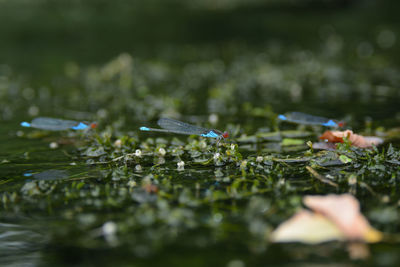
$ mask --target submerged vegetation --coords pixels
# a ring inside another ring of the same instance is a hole
[[[399,84],[399,63],[388,55],[394,53],[397,33],[390,25],[377,27],[374,37],[358,36],[356,41],[332,26],[320,25],[318,41],[311,46],[295,46],[278,39],[261,41],[251,45],[239,40],[219,43],[180,43],[159,45],[155,56],[136,55],[132,52],[120,54],[104,64],[88,64],[72,61],[64,62],[56,75],[36,80],[19,74],[6,64],[0,67],[0,116],[2,120],[0,162],[0,228],[4,235],[0,235],[1,263],[13,265],[30,262],[34,265],[117,265],[244,266],[286,263],[295,260],[305,263],[350,263],[360,259],[371,265],[394,265],[399,262],[400,195],[397,189],[400,175]],[[351,193],[360,203],[361,211],[373,227],[382,233],[380,242],[363,246],[361,255],[355,241],[329,242],[313,246],[299,243],[277,244],[271,239],[274,229],[304,207],[303,196]],[[345,121],[345,127],[360,135],[381,137],[385,143],[367,149],[354,146],[345,136],[342,142],[326,150],[318,149],[319,136],[325,131],[324,127],[291,124],[277,120],[279,114],[296,110]],[[154,126],[159,117],[170,117],[212,129],[227,130],[230,136],[220,142],[202,137],[138,131],[141,125]],[[97,123],[98,128],[79,131],[50,132],[19,127],[19,123],[39,116],[46,116]],[[194,1],[188,8],[197,12],[232,12],[243,4],[241,0],[229,5],[222,1],[215,6],[209,1]]]

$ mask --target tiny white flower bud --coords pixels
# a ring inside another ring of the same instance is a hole
[[[184,170],[185,163],[183,162],[185,161],[181,161],[177,163],[177,166],[178,170]]]
[[[114,146],[120,148],[122,145],[122,141],[119,139],[118,139],[114,142]]]
[[[162,157],[166,155],[166,150],[163,148],[159,148],[158,152],[161,157],[162,155]]]
[[[247,164],[247,161],[245,160],[243,160],[240,165],[240,168],[246,168]]]
[[[131,180],[127,183],[128,187],[135,187],[137,185],[136,181],[132,180]]]
[[[104,223],[102,227],[102,231],[103,235],[107,236],[109,235],[113,235],[115,234],[117,230],[117,224],[111,221],[109,222]]]
[[[135,171],[139,172],[142,171],[142,166],[138,164],[138,165],[135,166]]]
[[[59,147],[58,143],[56,142],[51,142],[49,145],[49,146],[51,149],[55,149]]]

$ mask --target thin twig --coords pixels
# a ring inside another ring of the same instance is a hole
[[[338,188],[338,184],[334,182],[331,181],[324,176],[320,174],[311,167],[310,166],[306,166],[306,169],[310,172],[313,177],[319,180],[324,183],[328,184],[334,187]]]

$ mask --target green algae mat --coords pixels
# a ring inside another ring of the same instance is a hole
[[[49,0],[35,3],[0,1],[0,32],[5,38],[0,47],[5,52],[0,65],[0,266],[277,266],[344,265],[395,266],[400,263],[400,193],[398,189],[400,176],[400,73],[398,53],[398,26],[389,1],[361,3],[341,1],[321,3],[306,1],[231,2],[215,1],[167,1],[169,5],[154,0],[143,6],[117,1],[112,5],[102,2],[74,2],[63,12],[64,5]],[[194,125],[228,132],[230,137],[219,141],[194,135],[139,131],[140,126],[157,128],[157,120],[162,117],[174,118]],[[20,123],[41,116],[97,123],[96,129],[49,131],[21,127]],[[279,120],[277,115],[298,111],[343,121],[346,125],[340,129],[289,123]],[[383,142],[361,149],[347,134],[338,143],[332,144],[318,138],[327,130],[351,130],[356,135],[377,138]],[[329,199],[328,211],[321,208]],[[307,218],[296,224],[292,219]]]

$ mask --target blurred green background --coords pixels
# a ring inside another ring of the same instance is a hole
[[[61,1],[49,0],[27,1],[22,0],[4,1],[0,3],[0,60],[4,79],[21,82],[18,86],[32,88],[32,92],[3,89],[3,119],[9,119],[14,114],[36,115],[26,111],[26,104],[41,107],[41,114],[57,114],[59,108],[96,112],[100,109],[116,109],[116,103],[121,106],[111,118],[119,117],[122,112],[138,113],[127,104],[96,101],[84,80],[89,78],[90,67],[100,69],[114,60],[127,66],[123,72],[138,76],[133,82],[143,79],[143,83],[127,85],[130,94],[116,93],[122,101],[132,97],[143,103],[146,94],[158,99],[168,96],[188,103],[179,103],[172,113],[164,107],[148,116],[133,117],[139,120],[155,119],[162,114],[185,113],[198,114],[215,113],[235,117],[245,114],[242,108],[247,102],[256,107],[271,105],[277,113],[293,109],[335,117],[343,117],[355,112],[364,120],[365,116],[383,120],[396,113],[399,96],[398,68],[400,57],[398,42],[399,21],[397,12],[399,5],[398,1],[358,0],[320,0],[215,1],[201,0],[189,1],[173,0],[127,1],[123,0],[109,1]],[[5,110],[10,101],[19,102],[24,109],[13,112],[15,105]],[[52,94],[51,99],[41,100],[39,95]],[[366,110],[373,102],[375,106],[373,114]],[[23,102],[17,96],[32,95]],[[82,94],[79,105],[75,99],[78,93]]]
[[[183,59],[190,60],[205,56],[209,58],[223,56],[225,52],[228,60],[231,55],[224,49],[231,44],[240,44],[254,49],[269,43],[275,43],[297,48],[317,49],[325,39],[335,34],[341,37],[345,43],[349,58],[356,56],[357,48],[362,42],[367,42],[374,53],[389,55],[388,59],[395,64],[399,63],[398,45],[393,44],[391,33],[397,36],[399,27],[398,11],[399,1],[379,0],[253,0],[249,1],[241,0],[230,1],[224,0],[196,0],[192,1],[170,0],[129,1],[123,0],[110,1],[100,0],[90,0],[86,1],[40,0],[35,1],[19,0],[10,1],[2,0],[0,4],[0,60],[14,68],[31,73],[38,71],[60,71],[66,62],[73,61],[86,65],[103,63],[123,52],[146,58],[168,57],[170,46],[181,46],[192,45],[196,46],[211,45],[218,55],[206,54],[200,50],[194,51]],[[175,61],[181,58],[174,53],[169,59]]]
[[[204,197],[196,209],[186,203],[201,183],[202,189],[224,194],[231,181],[240,180],[242,173],[238,166],[199,166],[188,160],[185,172],[177,172],[175,158],[157,166],[158,156],[143,157],[139,171],[134,166],[113,164],[89,167],[91,163],[144,149],[163,147],[170,141],[180,144],[184,137],[141,135],[137,132],[140,125],[154,126],[161,115],[231,132],[233,143],[239,135],[253,136],[254,144],[239,144],[243,154],[285,157],[293,154],[262,152],[254,133],[269,133],[277,129],[276,114],[295,110],[345,120],[353,131],[369,135],[384,133],[400,124],[400,91],[399,0],[146,0],[0,0],[0,144],[0,170],[2,203],[0,230],[16,233],[10,239],[0,236],[0,256],[15,264],[36,261],[49,266],[68,264],[96,265],[133,264],[147,266],[149,261],[155,265],[196,266],[230,264],[239,267],[236,256],[252,266],[268,262],[281,265],[288,260],[303,260],[303,264],[332,263],[329,257],[335,257],[345,265],[355,263],[348,258],[344,244],[330,243],[325,246],[272,245],[265,235],[300,207],[302,194],[335,192],[316,183],[304,169],[274,163],[263,167],[268,173],[261,186],[267,193],[254,195],[243,186],[244,198],[217,202]],[[361,187],[357,196],[368,213],[379,230],[395,233],[399,228],[397,181],[390,172],[397,167],[377,158],[363,178],[378,194],[371,197],[370,192]],[[79,133],[62,133],[51,136],[20,128],[19,123],[38,116],[47,116],[99,122],[98,131],[93,132],[88,147],[76,145],[78,152],[60,142],[60,148],[53,150],[47,146],[60,136],[78,140]],[[127,190],[127,181],[140,183],[148,177],[163,190],[165,179],[171,193],[159,197],[159,206],[133,199]],[[382,243],[373,247],[370,265],[399,262],[398,245]],[[32,181],[22,175],[28,171],[34,173],[60,168],[83,180]],[[116,245],[95,233],[109,221],[115,221],[119,227],[121,243]],[[339,169],[332,168],[343,186],[340,192],[348,192],[347,175],[360,170],[348,170],[346,165]],[[222,169],[229,180],[219,184],[216,176]],[[379,200],[389,191],[392,195],[390,204]],[[128,144],[121,150],[114,143],[117,138]],[[92,159],[84,152],[102,148]],[[390,221],[380,214],[389,208]],[[297,126],[283,124],[281,130],[293,129]],[[209,120],[211,114],[220,119],[213,123]],[[34,190],[36,181],[41,187],[41,193]],[[265,214],[265,207],[270,205],[272,210]],[[249,175],[249,182],[258,181]],[[176,215],[170,217],[163,209]]]

